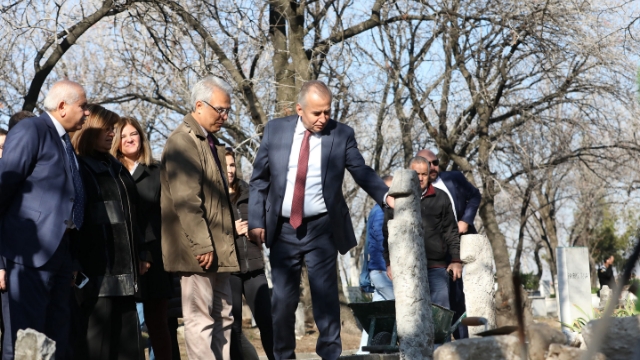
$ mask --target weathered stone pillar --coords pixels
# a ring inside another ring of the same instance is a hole
[[[413,170],[400,170],[395,173],[389,195],[395,197],[394,219],[388,222],[389,236],[389,249],[395,298],[397,330],[400,343],[400,359],[431,360],[433,354],[434,332],[427,269],[427,261],[425,253],[420,205],[420,190],[418,177]]]
[[[493,254],[491,245],[487,237],[483,235],[461,235],[460,254],[460,258],[464,265],[463,277],[467,316],[472,317],[483,317],[487,319],[487,329],[494,329],[496,326],[496,309],[494,299],[495,292],[494,287]],[[470,337],[477,337],[474,335],[485,330],[483,327],[471,326],[468,328]]]

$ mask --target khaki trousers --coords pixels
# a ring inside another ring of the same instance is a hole
[[[181,292],[185,339],[187,355],[190,360],[230,360],[230,340],[233,321],[232,313],[232,296],[228,273],[181,273]]]

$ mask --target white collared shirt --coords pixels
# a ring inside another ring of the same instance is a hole
[[[130,171],[130,174],[133,175],[133,174],[137,168],[139,164],[139,163],[137,160],[134,164],[134,165]]]
[[[52,121],[59,135],[61,141],[65,150],[65,155],[66,153],[66,145],[63,138],[62,137],[68,132],[64,128],[59,122],[51,113],[47,111],[46,113],[48,114]],[[79,166],[74,152],[74,158],[76,166],[76,169],[79,169]]]
[[[451,194],[442,180],[439,176],[438,177],[432,184],[435,187],[445,192],[448,196],[450,200],[452,207],[454,216],[457,223],[457,215],[454,202]]]
[[[327,212],[326,205],[323,196],[321,173],[321,144],[322,136],[318,133],[314,133],[309,138],[309,157],[305,190],[303,213],[303,217],[308,217],[318,215]],[[285,217],[290,217],[299,157],[302,143],[306,129],[299,116],[298,118],[293,138],[286,178],[286,188],[282,206],[281,216]]]

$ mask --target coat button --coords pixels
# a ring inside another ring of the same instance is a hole
[[[70,202],[74,202],[74,198],[72,198],[74,197],[70,198]]]
[[[229,231],[226,231],[226,235],[229,235]]]

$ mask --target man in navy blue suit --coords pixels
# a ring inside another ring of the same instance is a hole
[[[307,263],[314,316],[319,332],[316,350],[322,359],[335,360],[341,355],[340,318],[336,265],[338,251],[343,254],[357,244],[348,208],[342,192],[345,170],[349,171],[356,182],[379,204],[393,205],[393,199],[387,196],[388,188],[372,169],[366,165],[357,147],[354,129],[330,119],[332,95],[326,85],[319,81],[308,81],[301,87],[296,107],[297,115],[272,120],[267,123],[255,161],[250,186],[249,209],[249,235],[251,240],[259,244],[265,241],[270,250],[273,289],[272,307],[274,334],[274,354],[277,359],[295,359],[295,312],[299,299],[299,289],[302,261]]]
[[[13,359],[16,334],[19,329],[31,328],[45,334],[56,342],[56,359],[63,359],[67,351],[70,319],[69,307],[72,281],[74,277],[69,235],[82,225],[84,214],[84,192],[75,155],[68,133],[80,129],[88,112],[85,92],[79,84],[64,79],[54,84],[44,100],[44,113],[39,116],[21,121],[9,132],[4,147],[5,154],[0,161],[0,254],[5,262],[0,267],[6,270],[6,288],[2,295],[2,311],[5,324],[2,351],[4,360]]]
[[[433,186],[446,192],[450,198],[458,225],[458,229],[461,236],[467,234],[478,234],[473,223],[479,206],[481,201],[481,195],[478,189],[471,184],[460,171],[440,171],[438,158],[431,150],[421,150],[416,155],[427,159],[431,166],[429,177],[430,176]],[[455,322],[466,310],[462,279],[457,279],[450,287],[450,301],[451,309],[455,311],[454,320]],[[468,338],[468,331],[466,327],[461,325],[454,333],[455,339]]]

